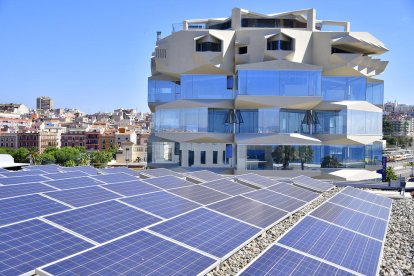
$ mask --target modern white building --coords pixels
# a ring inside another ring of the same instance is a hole
[[[388,62],[380,60],[377,56],[388,51],[383,43],[368,32],[351,32],[350,23],[317,19],[315,10],[311,9],[272,14],[261,14],[234,7],[230,17],[224,18],[185,20],[182,29],[164,38],[158,37],[151,61],[152,74],[148,81],[148,104],[153,114],[153,127],[148,146],[148,161],[150,167],[172,166],[228,169],[238,174],[250,171],[272,175],[292,175],[300,173],[312,176],[318,176],[339,168],[377,169],[381,161],[383,81],[374,77],[383,72]],[[339,31],[324,31],[324,26],[334,25]]]

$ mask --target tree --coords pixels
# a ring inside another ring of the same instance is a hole
[[[61,165],[65,165],[65,163],[69,161],[73,161],[76,164],[78,162],[80,155],[80,153],[78,149],[70,147],[64,147],[60,149],[59,149],[56,151],[54,151],[54,156],[56,160],[56,163]]]
[[[282,164],[282,168],[285,169],[287,169],[289,165],[289,162],[295,159],[295,148],[292,146],[277,146],[273,152],[272,153],[272,157],[274,162],[280,164]]]
[[[304,170],[304,164],[313,160],[313,151],[311,147],[312,146],[299,146],[297,154],[298,155],[298,159],[300,159],[301,163],[301,169]]]
[[[72,167],[76,166],[76,162],[73,160],[67,160],[63,165],[66,167]]]
[[[0,154],[6,154],[13,155],[14,151],[14,149],[10,148],[6,148],[0,147]]]
[[[29,148],[28,149],[28,154],[29,160],[31,159],[32,164],[35,165],[39,165],[41,162],[40,158],[40,154],[37,148],[35,147],[31,147]]]
[[[22,147],[15,150],[12,155],[16,163],[28,163],[30,162],[29,157],[29,150],[26,148],[25,148]]]
[[[40,155],[40,161],[42,165],[51,164],[55,164],[56,162],[56,160],[53,154],[51,153],[44,152],[44,153]]]
[[[383,119],[383,133],[386,134],[390,134],[388,135],[392,134],[393,130],[391,122],[384,116]]]
[[[106,167],[108,162],[109,162],[113,159],[112,154],[112,152],[107,150],[103,150],[105,151],[98,151],[92,152],[90,156],[91,162],[92,165],[97,168],[102,168]]]
[[[321,164],[321,168],[336,168],[340,167],[340,163],[336,157],[334,156],[325,156],[322,161]]]
[[[393,168],[394,167],[387,167],[386,170],[386,182],[390,182],[392,180],[397,180],[398,178],[398,177]]]

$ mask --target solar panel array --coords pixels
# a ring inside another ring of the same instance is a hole
[[[309,189],[318,192],[323,192],[328,191],[334,188],[334,185],[325,182],[320,180],[314,179],[310,177],[302,175],[290,179],[295,185]]]
[[[392,200],[387,198],[363,191],[348,187],[303,218],[246,268],[242,271],[241,275],[266,274],[289,274],[293,272],[299,273],[314,274],[319,273],[333,275],[353,275],[357,274],[370,275],[377,275],[388,223]],[[369,214],[356,210],[365,204],[387,209],[387,215],[383,212]],[[290,266],[292,262],[298,263],[298,266]],[[355,208],[351,203],[359,203]],[[326,269],[327,273],[321,273]]]
[[[62,168],[52,165],[43,170],[40,165],[20,172],[6,172],[0,179],[7,184],[0,185],[0,235],[11,236],[0,241],[0,245],[8,250],[4,260],[0,258],[0,274],[13,275],[36,271],[38,273],[87,275],[92,274],[193,274],[206,273],[264,231],[316,199],[320,195],[307,189],[253,174],[238,176],[234,179],[205,171],[191,173],[197,181],[192,182],[185,180],[187,176],[165,169],[146,170],[140,173],[124,168],[116,168],[97,170],[91,167]],[[354,234],[359,230],[363,238],[379,242],[385,235],[384,221],[388,220],[390,203],[346,188],[342,193],[332,198],[323,210],[319,208],[305,219],[320,222],[315,226],[311,223],[306,224],[308,228],[323,228],[320,223]],[[277,253],[288,249],[287,260],[297,259],[299,264],[294,272],[299,271],[307,265],[314,267],[314,272],[348,272],[353,270],[323,259],[302,254],[299,249],[291,250],[293,245],[277,243]],[[12,246],[28,254],[20,258]],[[17,230],[31,227],[33,231]],[[350,220],[342,220],[341,216],[348,216]],[[269,249],[267,254],[277,254]],[[375,257],[375,252],[371,249],[370,254]],[[256,272],[265,269],[262,265]],[[355,224],[358,220],[366,223]],[[32,175],[24,175],[31,171]]]
[[[224,178],[222,175],[209,171],[205,170],[200,170],[202,171],[198,171],[189,173],[186,174],[186,178],[188,178],[199,183],[210,181],[218,180]]]

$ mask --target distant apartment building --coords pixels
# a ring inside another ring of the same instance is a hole
[[[394,136],[410,136],[414,134],[414,118],[406,115],[401,114],[399,115],[390,116],[390,117],[386,119],[389,121],[391,125],[392,131],[391,133],[386,133],[386,134]]]
[[[90,129],[85,132],[86,142],[85,144],[86,150],[91,151],[101,150],[99,141],[101,138],[102,131],[99,129]]]
[[[42,154],[44,150],[49,147],[56,147],[58,146],[57,141],[57,133],[45,131],[28,131],[26,132],[19,132],[18,135],[18,147],[32,148],[36,148]]]
[[[4,132],[0,131],[0,147],[9,148],[14,149],[18,147],[18,140],[17,133]]]
[[[10,103],[8,104],[0,104],[0,113],[8,113],[20,115],[29,113],[29,108],[23,104],[18,104]]]
[[[148,104],[153,116],[153,126],[148,145],[148,161],[151,167],[169,166],[218,168],[234,170],[235,174],[253,171],[264,174],[295,175],[299,169],[303,175],[317,176],[334,168],[371,168],[380,164],[382,153],[382,134],[383,80],[374,78],[385,70],[388,62],[376,57],[388,51],[381,41],[368,32],[351,32],[349,22],[316,19],[316,10],[312,9],[270,14],[263,14],[235,8],[229,18],[184,20],[182,30],[157,40],[155,50],[151,59],[151,76],[148,80]],[[334,25],[339,31],[324,31],[325,26]]]
[[[137,135],[134,131],[124,128],[119,128],[117,132],[115,134],[115,140],[116,144],[118,147],[124,142],[131,142],[135,144],[137,144]]]
[[[0,117],[0,128],[5,128],[16,129],[16,130],[20,128],[28,128],[30,127],[32,123],[31,120],[15,118],[4,118]]]
[[[126,142],[122,142],[120,146],[116,155],[116,162],[120,164],[127,164],[136,163],[147,162],[147,146],[145,145],[137,145],[131,142],[125,141]]]
[[[116,147],[115,138],[115,130],[113,129],[106,129],[108,130],[104,130],[104,131],[101,135],[99,141],[99,148],[103,150],[114,148]]]
[[[43,96],[39,96],[41,97],[36,98],[36,109],[40,110],[44,110],[44,111],[48,110],[52,110],[54,105],[53,99],[49,97]]]
[[[77,146],[82,147],[86,147],[86,130],[84,129],[79,129],[73,128],[75,129],[67,129],[66,132],[61,134],[61,146],[64,147],[73,147]]]

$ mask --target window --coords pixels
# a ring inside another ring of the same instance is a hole
[[[213,164],[217,164],[218,162],[218,151],[213,151]]]
[[[221,52],[221,43],[211,42],[201,42],[196,44],[196,51],[199,52]]]
[[[238,48],[238,52],[240,55],[245,54],[247,54],[248,50],[248,47],[246,46],[242,46]]]
[[[206,164],[206,151],[201,151],[200,154],[200,163],[202,164]]]
[[[286,41],[282,40],[276,40],[272,41],[268,41],[267,44],[267,50],[288,50],[288,51],[292,50],[291,40]]]

